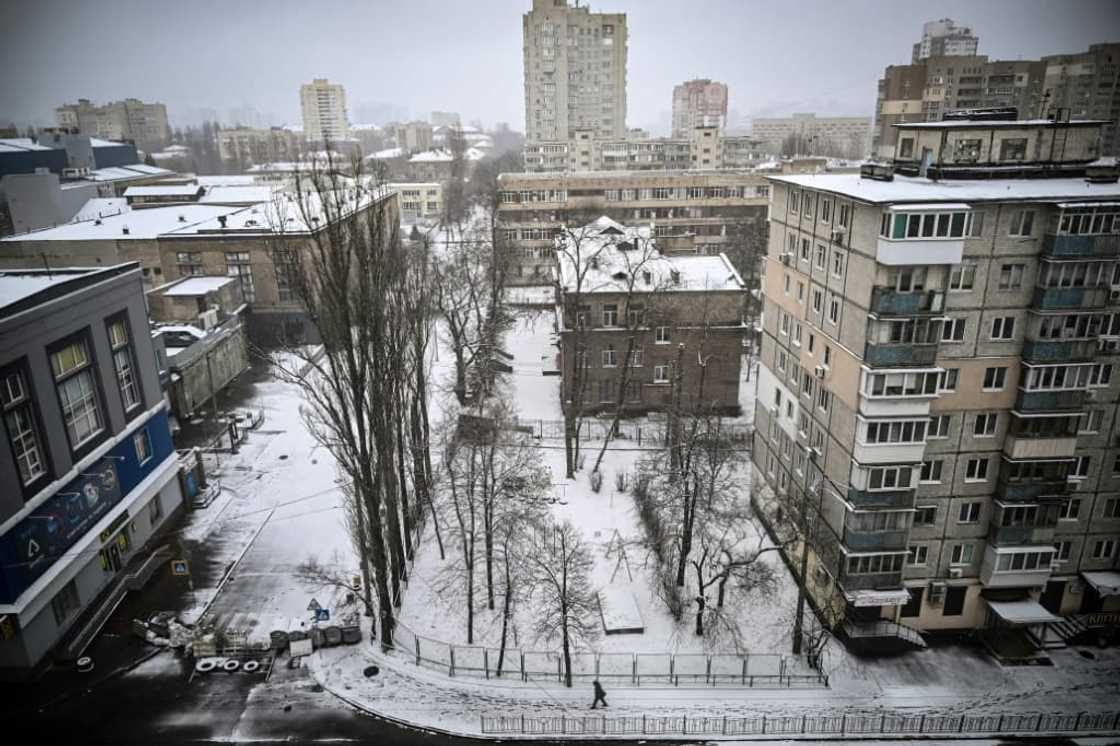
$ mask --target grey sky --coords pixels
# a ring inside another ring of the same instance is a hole
[[[131,97],[166,102],[174,127],[189,110],[207,106],[224,117],[228,109],[247,104],[282,121],[299,122],[298,87],[315,76],[345,84],[353,120],[363,102],[392,102],[425,119],[432,109],[459,111],[467,119],[506,122],[523,129],[521,19],[532,0],[288,1],[160,0],[5,0],[0,33],[0,122],[53,124],[53,106],[82,97],[100,101]],[[980,37],[980,52],[994,58],[1025,58],[1084,50],[1091,43],[1120,40],[1120,0],[948,0],[935,2],[844,0],[607,0],[591,3],[592,10],[627,12],[630,32],[628,97],[629,125],[665,129],[673,84],[692,77],[713,77],[730,85],[730,108],[742,115],[783,115],[795,110],[870,116],[874,107],[876,81],[886,64],[907,64],[922,22],[948,16],[973,26]]]

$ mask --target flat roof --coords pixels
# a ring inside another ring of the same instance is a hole
[[[45,151],[54,149],[39,144],[34,142],[29,138],[2,138],[0,141],[0,152],[40,151]]]
[[[950,202],[1000,202],[1013,201],[1058,202],[1091,201],[1120,198],[1120,184],[1091,183],[1082,178],[998,179],[972,180],[943,180],[933,181],[927,178],[895,175],[891,182],[862,177],[857,173],[839,174],[795,174],[767,176],[770,181],[837,194],[870,204]]]
[[[183,184],[181,185],[158,185],[132,186],[125,189],[124,194],[125,197],[148,196],[197,196],[204,188],[197,184]]]
[[[1111,123],[1107,120],[1096,120],[1088,119],[1064,121],[1059,122],[1049,119],[1033,119],[1029,120],[947,120],[928,122],[898,123],[892,126],[899,128],[941,129],[970,128],[1016,128],[1074,126],[1099,126]]]
[[[95,281],[138,269],[139,263],[133,262],[113,266],[91,268],[87,267],[15,270],[0,270],[0,318],[4,318],[58,297]]]
[[[160,294],[173,297],[180,296],[200,296],[219,289],[235,281],[235,278],[226,276],[194,276],[173,284]]]
[[[151,239],[174,230],[246,209],[242,207],[188,204],[132,210],[119,214],[102,217],[99,225],[97,220],[85,220],[2,238],[0,242],[54,240],[112,240]],[[129,233],[124,233],[126,227]]]
[[[241,204],[246,205],[270,201],[273,197],[273,189],[267,185],[222,185],[210,187],[204,195],[198,200],[202,204]]]

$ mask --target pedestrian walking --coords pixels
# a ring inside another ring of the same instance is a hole
[[[605,699],[605,691],[598,680],[593,681],[594,693],[594,700],[591,709],[596,709],[598,704],[600,701],[605,709],[608,705]]]

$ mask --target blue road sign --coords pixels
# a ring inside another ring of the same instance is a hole
[[[316,622],[324,622],[329,621],[330,615],[328,609],[321,608],[316,611]]]

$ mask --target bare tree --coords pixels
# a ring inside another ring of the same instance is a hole
[[[597,594],[590,581],[590,571],[593,564],[589,549],[573,524],[567,521],[561,524],[546,522],[535,527],[530,548],[527,554],[527,566],[531,596],[536,600],[538,613],[535,628],[538,636],[547,639],[560,638],[565,685],[572,687],[571,655],[573,648],[595,638],[600,630],[596,622],[597,606]]]

